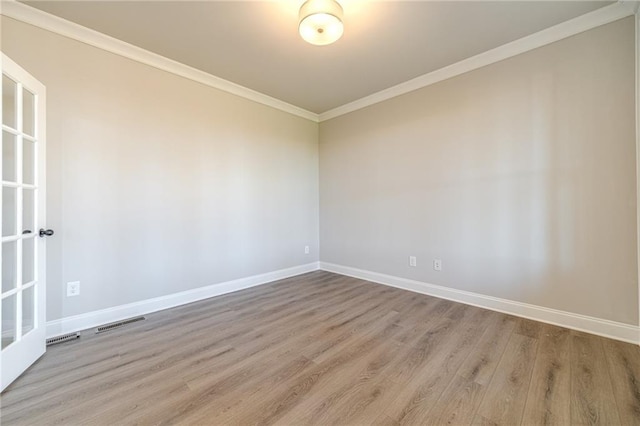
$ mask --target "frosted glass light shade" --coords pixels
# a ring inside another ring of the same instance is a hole
[[[333,0],[308,0],[300,7],[299,20],[299,33],[304,40],[315,45],[325,45],[330,44],[338,40],[343,35],[343,25],[342,21],[343,13],[343,9],[337,1]]]

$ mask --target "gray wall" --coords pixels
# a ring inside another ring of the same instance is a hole
[[[318,124],[205,86],[46,31],[2,17],[2,50],[47,86],[47,186],[48,226],[58,231],[48,242],[48,281],[47,320],[52,320],[311,262],[318,261]],[[67,281],[81,280],[81,296],[66,299],[63,291]],[[304,245],[311,246],[311,255],[304,255]]]
[[[630,17],[489,66],[320,124],[320,198],[321,260],[332,263],[631,324],[638,324],[638,286],[637,279],[634,69],[634,20]],[[433,258],[442,258],[443,270],[437,273],[432,266]],[[408,256],[417,255],[418,266],[412,269],[408,264]]]

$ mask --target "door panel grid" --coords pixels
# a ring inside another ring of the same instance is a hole
[[[2,159],[0,166],[2,207],[0,213],[2,228],[0,239],[0,273],[2,280],[0,291],[0,316],[2,320],[0,354],[0,391],[2,391],[31,365],[45,352],[45,346],[46,246],[38,231],[45,225],[45,189],[46,89],[38,80],[0,51],[0,68],[2,72],[2,84],[0,116],[2,120]]]
[[[2,132],[3,139],[2,184],[2,244],[0,251],[2,258],[2,350],[21,340],[28,333],[38,327],[35,303],[38,295],[38,243],[36,227],[38,220],[38,128],[37,95],[25,88],[21,82],[15,81],[3,73]]]

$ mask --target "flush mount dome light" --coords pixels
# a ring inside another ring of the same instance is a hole
[[[343,35],[343,25],[342,20],[343,14],[343,10],[339,3],[335,0],[308,0],[300,7],[299,18],[299,33],[304,40],[315,45],[328,45],[338,40]]]

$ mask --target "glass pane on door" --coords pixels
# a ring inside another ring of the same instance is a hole
[[[29,136],[35,136],[35,96],[30,92],[26,89],[23,89],[22,106],[23,104],[23,114],[22,118],[23,122],[23,133]]]
[[[17,83],[3,73],[2,82],[2,104],[3,108],[2,113],[2,124],[15,129],[17,128],[17,116],[16,112],[17,104]]]
[[[14,294],[2,299],[2,307],[1,348],[4,349],[16,340],[17,336],[17,310],[16,312],[17,302],[16,304],[17,296]]]
[[[14,241],[10,242],[6,242],[2,244],[2,294],[13,289],[17,286],[17,243]]]
[[[23,140],[23,183],[28,184],[35,184],[35,143],[31,142],[27,140]]]
[[[2,236],[12,236],[17,234],[17,192],[16,188],[8,187],[2,187]]]
[[[16,182],[17,180],[16,168],[17,160],[17,155],[16,136],[8,132],[4,131],[2,133],[2,180],[5,181]]]
[[[22,336],[26,335],[30,331],[35,327],[35,284],[34,286],[29,287],[22,292]]]
[[[35,243],[36,243],[34,238],[27,238],[22,241],[22,284],[28,284],[35,280]]]
[[[26,236],[35,233],[35,190],[26,188],[22,190],[23,196],[22,226],[21,234]]]

